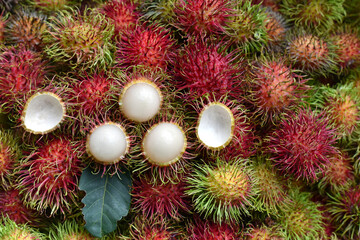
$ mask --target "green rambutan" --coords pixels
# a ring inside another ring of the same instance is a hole
[[[10,112],[14,107],[14,105],[18,100],[23,98],[36,89],[43,86],[45,82],[45,77],[48,71],[48,68],[45,61],[41,58],[40,54],[23,48],[8,47],[10,48],[4,48],[0,55],[0,101],[3,111]]]
[[[46,22],[46,17],[35,12],[22,9],[21,10],[17,10],[15,14],[12,14],[7,23],[6,28],[5,35],[6,41],[14,45],[19,44],[17,45],[22,46],[26,49],[37,51],[41,51],[43,47],[43,36],[44,32],[48,29]]]
[[[305,29],[314,31],[319,34],[326,33],[332,29],[336,23],[342,22],[343,18],[346,14],[343,5],[344,0],[284,0],[281,5],[280,11],[297,27],[307,28]]]
[[[234,11],[229,18],[226,26],[225,27],[225,33],[235,44],[239,46],[242,51],[246,54],[256,51],[259,51],[263,46],[267,44],[268,40],[267,32],[265,27],[267,15],[266,16],[265,10],[262,9],[259,4],[252,5],[252,1],[239,1],[234,8]]]
[[[274,124],[279,120],[281,113],[295,109],[305,96],[305,91],[308,87],[306,84],[307,79],[300,75],[299,71],[293,69],[286,64],[285,59],[273,57],[272,59],[261,59],[258,64],[254,66],[250,79],[251,82],[249,83],[251,90],[249,98],[254,106],[254,115],[257,120],[258,118],[261,125],[265,125],[270,122]]]
[[[70,5],[73,5],[75,1],[71,0],[31,0],[31,3],[34,7],[46,12],[50,13],[53,12],[57,12],[68,9]]]
[[[133,201],[132,205],[134,210],[140,213],[150,219],[156,218],[157,216],[162,217],[167,217],[172,219],[178,221],[183,218],[185,214],[190,212],[190,202],[188,198],[185,194],[185,190],[186,186],[185,182],[181,179],[178,183],[173,183],[169,182],[164,184],[165,183],[159,182],[153,183],[153,181],[147,177],[143,177],[143,178],[135,180],[133,185],[132,196]]]
[[[243,234],[243,239],[246,240],[285,240],[281,233],[281,229],[278,225],[272,226],[267,226],[264,224],[260,225],[262,226],[249,226]]]
[[[64,215],[71,212],[72,208],[78,204],[78,182],[82,169],[82,164],[79,158],[83,152],[82,147],[78,142],[72,141],[66,136],[59,136],[55,137],[50,135],[45,137],[38,141],[34,151],[26,157],[19,167],[19,181],[18,188],[23,195],[24,193],[24,199],[29,207],[40,212],[44,212],[50,216],[60,213]]]
[[[294,65],[296,67],[309,73],[317,75],[321,75],[325,76],[330,73],[335,73],[337,70],[337,60],[336,48],[333,43],[322,37],[300,31],[299,33],[295,34],[291,34],[291,39],[288,40],[287,53],[290,60]]]
[[[246,164],[244,160],[240,159],[233,159],[233,161],[226,162],[218,158],[215,164],[206,164],[198,165],[190,175],[188,178],[188,189],[186,192],[192,199],[195,211],[201,214],[206,218],[210,217],[215,222],[220,224],[224,222],[228,223],[233,222],[239,222],[243,216],[246,216],[250,214],[249,210],[254,208],[255,195],[257,194],[255,179],[253,176],[253,172]]]
[[[226,94],[233,95],[237,99],[242,90],[240,86],[242,82],[240,78],[243,70],[241,64],[235,63],[236,56],[234,56],[234,53],[227,54],[223,43],[219,43],[215,44],[206,42],[206,40],[203,39],[199,40],[191,41],[182,49],[177,57],[175,65],[176,70],[177,84],[181,89],[186,89],[189,91],[188,98],[194,99],[206,94],[214,94],[216,98]]]
[[[94,240],[99,239],[94,237],[87,231],[86,231],[84,227],[74,220],[66,220],[65,222],[61,222],[53,225],[50,229],[49,234],[49,239],[52,240]]]
[[[224,32],[224,27],[227,23],[228,19],[233,13],[232,8],[232,2],[228,0],[187,0],[189,1],[179,0],[175,5],[174,12],[175,16],[175,21],[174,25],[188,35],[196,35],[200,36],[220,34]]]
[[[11,187],[6,190],[0,191],[0,212],[3,217],[8,217],[12,221],[18,224],[26,224],[26,223],[34,225],[39,221],[37,212],[32,209],[30,209],[26,206],[24,201],[23,196],[18,190]]]
[[[12,182],[13,175],[13,171],[16,166],[21,155],[21,151],[18,143],[19,139],[16,137],[14,132],[9,130],[0,130],[0,182],[0,186],[5,189],[9,188]]]
[[[107,17],[114,26],[114,36],[120,37],[122,33],[133,30],[135,29],[140,17],[140,12],[137,11],[137,4],[130,0],[112,0],[105,3],[102,7],[100,11],[102,13]]]
[[[336,232],[343,237],[347,237],[350,239],[360,239],[360,189],[358,185],[349,189],[344,192],[338,192],[333,195],[329,195],[330,199],[327,205],[333,222],[337,227]]]
[[[151,21],[159,22],[159,24],[166,26],[173,25],[176,16],[174,10],[177,3],[177,0],[156,0],[158,1],[144,2],[142,6],[144,12],[142,17]]]
[[[105,16],[95,10],[87,9],[86,8],[82,14],[78,8],[70,11],[62,11],[58,13],[58,16],[49,17],[49,21],[50,28],[44,36],[44,41],[47,45],[44,50],[50,58],[59,63],[65,62],[72,68],[81,67],[79,68],[90,70],[96,66],[97,69],[108,67],[113,63],[113,59],[111,38],[113,34],[113,27],[107,20]]]
[[[319,174],[324,173],[326,164],[330,161],[330,157],[334,156],[338,152],[334,145],[337,139],[335,132],[336,130],[330,126],[331,120],[322,114],[317,115],[309,109],[301,107],[298,111],[285,114],[278,126],[269,137],[268,152],[272,154],[271,158],[279,170],[286,175],[291,174],[297,179],[301,178],[309,182],[313,182],[318,180]]]
[[[149,26],[145,24],[135,26],[137,27],[132,31],[127,31],[123,33],[118,43],[116,54],[116,58],[117,66],[124,68],[133,67],[139,65],[154,71],[158,69],[162,70],[166,70],[173,57],[174,51],[174,46],[175,42],[172,37],[170,31],[163,27],[153,24]]]
[[[290,192],[292,202],[291,206],[282,212],[280,219],[280,225],[284,229],[282,233],[285,239],[300,240],[306,239],[313,240],[321,239],[321,237],[325,235],[325,228],[322,221],[322,212],[319,208],[319,204],[314,202],[309,198],[311,198],[311,194],[307,192],[301,192],[297,189],[292,189]]]
[[[1,221],[0,230],[0,238],[3,240],[43,240],[47,239],[45,235],[46,234],[41,233],[34,229],[26,225],[18,224],[8,218],[6,218]]]

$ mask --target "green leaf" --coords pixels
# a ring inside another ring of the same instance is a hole
[[[81,176],[79,187],[82,190],[86,192],[86,194],[82,201],[85,205],[82,211],[86,223],[85,228],[94,236],[99,238],[115,230],[117,226],[117,221],[128,214],[131,198],[130,194],[131,182],[131,177],[128,171],[121,173],[115,174],[112,176],[108,174],[96,173],[98,174],[93,174],[90,168],[85,168]]]

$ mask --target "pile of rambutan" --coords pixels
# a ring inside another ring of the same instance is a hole
[[[0,239],[68,240],[72,239],[141,240],[248,240],[252,239],[275,240],[360,240],[360,0],[38,0],[0,0]]]

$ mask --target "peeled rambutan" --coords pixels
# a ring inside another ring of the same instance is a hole
[[[339,64],[342,69],[352,68],[360,66],[360,41],[359,32],[353,28],[348,27],[350,26],[346,26],[336,31],[335,34],[331,35],[330,38],[333,42],[336,47],[336,53],[339,58]]]
[[[288,43],[287,49],[290,61],[294,64],[295,67],[316,75],[321,75],[325,76],[330,73],[336,72],[337,68],[336,64],[337,56],[335,50],[335,46],[329,41],[321,37],[311,34],[303,32],[301,33],[290,35],[292,36]]]
[[[0,191],[0,211],[3,216],[6,217],[6,216],[13,221],[18,224],[25,224],[27,223],[36,225],[37,220],[38,222],[38,217],[37,212],[33,210],[28,208],[25,204],[26,204],[24,201],[23,196],[19,191],[19,190],[12,188],[10,188],[7,190]]]
[[[133,201],[132,205],[135,211],[139,212],[143,215],[150,219],[157,217],[155,216],[163,217],[167,217],[178,221],[178,220],[182,219],[185,214],[190,212],[190,203],[187,196],[185,194],[185,190],[186,186],[185,182],[181,180],[177,183],[173,183],[169,182],[165,184],[159,181],[155,183],[148,176],[136,180],[133,185],[132,196]]]
[[[224,223],[220,224],[207,220],[202,220],[199,216],[195,215],[192,222],[191,220],[187,225],[188,240],[217,240],[221,239],[232,240],[236,240],[240,239],[240,228],[233,224],[228,224]]]
[[[302,178],[309,182],[313,182],[318,180],[319,174],[324,173],[325,165],[330,161],[330,157],[336,154],[337,150],[334,145],[337,139],[335,132],[336,130],[330,126],[331,120],[322,114],[315,115],[317,114],[306,108],[300,108],[298,111],[285,114],[278,126],[273,132],[269,138],[268,152],[272,154],[271,158],[277,167],[282,173],[294,175],[297,179]]]
[[[137,23],[138,23],[140,16],[140,12],[137,11],[137,4],[132,1],[128,0],[112,0],[105,3],[102,7],[100,11],[107,17],[114,26],[114,36],[120,37],[122,33],[131,30],[135,29]]]
[[[3,240],[43,240],[47,239],[47,236],[43,233],[41,233],[35,229],[28,226],[24,224],[18,224],[10,219],[6,218],[1,221],[0,230],[0,238]]]
[[[46,23],[46,17],[35,12],[31,12],[23,9],[18,11],[10,17],[6,26],[6,30],[5,35],[8,42],[14,45],[17,44],[26,48],[30,50],[41,51],[43,47],[43,35],[45,31],[46,31],[48,27]]]
[[[175,4],[174,12],[176,17],[175,23],[174,23],[177,28],[181,30],[185,33],[189,35],[198,35],[202,36],[206,35],[219,34],[224,32],[224,27],[228,19],[232,13],[232,2],[228,0],[191,0],[187,1],[181,0]]]
[[[50,228],[49,234],[49,238],[51,239],[72,240],[94,240],[99,239],[94,237],[82,226],[82,225],[74,220],[67,220],[64,222],[60,222],[56,224],[52,224],[54,225]]]
[[[240,159],[235,159],[232,161],[228,162],[218,159],[214,165],[206,164],[198,165],[190,175],[187,182],[189,186],[186,192],[192,199],[194,210],[202,215],[206,218],[210,217],[214,222],[220,224],[224,222],[228,223],[233,222],[239,222],[243,216],[246,216],[250,214],[250,209],[253,209],[254,199],[257,192],[252,170],[247,166],[244,160]]]
[[[294,70],[285,63],[285,59],[279,58],[267,59],[260,60],[258,64],[254,66],[250,79],[250,83],[249,83],[251,90],[249,98],[254,106],[254,116],[260,123],[262,125],[269,123],[276,123],[279,119],[279,115],[284,112],[295,109],[305,96],[304,92],[308,88],[305,84],[307,80],[302,76],[300,75],[298,71]]]
[[[243,70],[240,64],[234,63],[235,57],[233,53],[227,54],[223,43],[214,44],[212,43],[207,44],[204,40],[198,40],[196,41],[192,41],[182,49],[177,58],[175,63],[176,69],[177,83],[180,88],[183,88],[189,90],[189,98],[194,99],[206,94],[214,94],[217,98],[228,93],[237,97],[239,97],[239,93],[242,91],[240,87],[242,79],[240,79]]]
[[[83,151],[78,142],[71,141],[67,136],[59,136],[55,137],[50,135],[44,137],[38,141],[34,151],[19,165],[19,183],[18,187],[21,193],[24,194],[24,199],[29,207],[40,212],[44,212],[50,216],[60,213],[65,214],[71,212],[72,208],[78,203],[78,179],[82,170],[82,164],[79,158]]]
[[[331,216],[332,222],[338,227],[336,231],[339,235],[343,237],[347,237],[350,239],[360,239],[360,189],[358,185],[349,189],[344,192],[339,192],[333,195],[330,195],[330,200],[327,205],[328,206],[328,210]]]
[[[63,11],[59,12],[58,16],[54,16],[49,18],[50,29],[46,33],[44,37],[44,42],[48,44],[44,50],[50,58],[59,63],[65,62],[72,68],[80,67],[80,68],[89,70],[95,67],[98,69],[104,68],[112,64],[113,59],[111,38],[113,34],[113,27],[107,20],[105,16],[94,10],[87,9],[82,12],[79,10],[75,9],[71,11]]]
[[[322,34],[326,33],[332,29],[336,23],[341,22],[346,13],[343,7],[343,1],[315,0],[307,0],[303,1],[295,0],[284,0],[281,5],[280,12],[286,16],[296,27],[300,27],[317,32],[317,33]]]
[[[156,69],[166,70],[173,57],[173,46],[175,42],[172,38],[170,32],[166,28],[153,24],[149,26],[143,24],[141,25],[137,25],[134,31],[128,31],[124,32],[119,41],[116,53],[116,61],[119,66],[125,68],[140,65],[151,70],[158,70]]]
[[[45,62],[38,53],[22,48],[9,47],[11,48],[4,48],[0,55],[0,101],[3,105],[3,111],[9,111],[14,108],[14,103],[19,99],[21,99],[33,90],[43,86],[48,69]]]

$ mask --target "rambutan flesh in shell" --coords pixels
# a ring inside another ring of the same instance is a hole
[[[111,122],[107,122],[95,127],[88,136],[86,145],[86,149],[89,155],[98,163],[105,165],[114,164],[122,160],[128,152],[130,144],[128,136],[126,134],[126,130],[119,124]]]
[[[117,47],[116,56],[117,66],[124,68],[141,65],[151,70],[157,71],[157,69],[166,70],[173,57],[173,46],[175,42],[172,38],[170,32],[163,27],[155,25],[154,24],[149,26],[142,24],[143,25],[138,25],[134,31],[127,31],[122,35]]]
[[[178,221],[183,218],[184,214],[189,213],[190,211],[190,202],[188,198],[185,194],[186,185],[183,179],[176,183],[169,182],[164,184],[160,181],[155,182],[154,184],[152,180],[149,181],[146,177],[134,181],[132,193],[132,197],[133,201],[132,205],[135,211],[138,212],[150,219],[156,218],[157,216],[162,217],[167,217]]]
[[[9,111],[14,108],[14,104],[20,99],[22,99],[32,91],[40,87],[44,84],[47,71],[46,62],[42,60],[40,54],[23,48],[9,47],[11,48],[5,48],[0,55],[0,101],[3,105],[3,111]]]
[[[58,128],[60,124],[64,119],[66,111],[65,106],[60,97],[53,93],[49,92],[39,92],[30,97],[27,102],[23,110],[21,118],[22,124],[25,130],[31,133],[36,134],[43,134],[48,133]]]
[[[180,53],[177,58],[175,63],[176,69],[177,83],[180,88],[187,89],[189,92],[189,98],[194,99],[208,93],[217,95],[215,97],[220,97],[228,93],[236,98],[238,97],[241,92],[240,86],[242,82],[240,78],[242,71],[241,66],[236,66],[240,64],[235,64],[235,58],[234,54],[227,54],[223,47],[224,43],[212,44],[208,44],[203,40],[199,40],[194,42],[190,42]]]
[[[52,136],[46,136],[39,141],[38,145],[33,153],[29,155],[19,167],[19,186],[20,192],[24,194],[24,199],[29,207],[45,213],[51,216],[59,213],[64,214],[71,212],[72,208],[78,203],[78,179],[82,170],[82,164],[79,158],[83,152],[82,147],[78,142],[74,142],[65,136],[57,136],[56,138]]]
[[[12,188],[10,188],[7,190],[0,191],[0,211],[3,216],[6,217],[6,216],[13,221],[18,224],[27,224],[25,223],[37,225],[36,224],[37,220],[38,217],[37,212],[25,206],[25,202],[23,201],[23,197],[19,190]]]
[[[185,151],[187,147],[187,141],[186,136],[184,132],[180,126],[175,123],[171,122],[161,122],[154,125],[149,129],[144,137],[142,142],[142,146],[143,152],[148,161],[152,164],[158,166],[168,166],[173,164],[180,160]]]
[[[206,35],[219,34],[224,31],[224,27],[228,19],[232,12],[231,5],[231,1],[227,0],[191,0],[187,1],[181,0],[175,4],[174,12],[176,17],[175,26],[184,32],[189,35],[197,35],[202,36]]]
[[[313,182],[318,180],[319,174],[324,173],[325,164],[327,164],[330,160],[329,158],[337,153],[337,150],[334,145],[337,139],[335,132],[336,130],[330,127],[330,119],[327,118],[322,114],[317,115],[309,109],[302,108],[295,112],[286,114],[284,118],[280,122],[278,127],[272,134],[269,139],[268,151],[272,154],[271,158],[279,170],[284,173],[294,175],[297,179],[302,178],[309,182]]]
[[[121,95],[119,101],[120,108],[125,117],[132,121],[139,122],[145,122],[153,118],[160,110],[162,103],[162,94],[159,87],[155,83],[150,81],[144,77],[140,77],[131,81],[127,84],[124,87]]]
[[[250,215],[249,210],[253,208],[254,199],[254,195],[257,191],[252,178],[252,171],[246,166],[244,161],[240,159],[235,159],[231,162],[226,162],[218,159],[215,165],[213,166],[206,164],[199,166],[192,172],[188,178],[188,189],[186,192],[192,199],[195,211],[205,216],[204,218],[211,217],[213,221],[220,224],[224,222],[228,223],[233,222],[239,222],[243,216]]]

